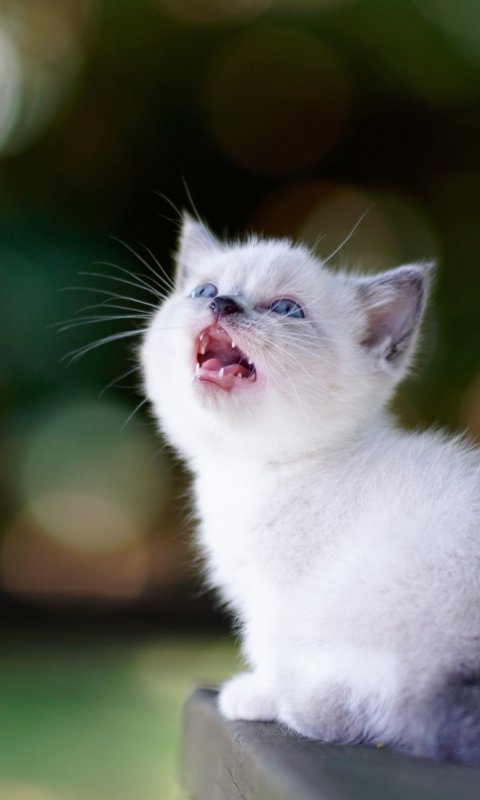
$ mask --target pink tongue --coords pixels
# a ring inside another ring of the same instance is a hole
[[[250,372],[244,367],[238,364],[230,364],[225,366],[223,360],[212,358],[214,359],[209,359],[202,364],[202,369],[210,371],[219,372],[223,367],[225,376],[231,374],[241,375],[245,378],[247,378]]]
[[[202,369],[213,371],[219,371],[223,366],[224,368],[224,363],[219,359],[209,359],[202,364]]]

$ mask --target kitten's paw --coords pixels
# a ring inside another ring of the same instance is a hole
[[[236,676],[224,684],[221,690],[218,703],[222,715],[228,719],[233,720],[274,721],[277,716],[277,703],[271,689],[254,674],[244,673]]]

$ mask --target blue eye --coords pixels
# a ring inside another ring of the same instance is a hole
[[[305,316],[303,311],[299,305],[295,301],[288,299],[281,299],[273,302],[269,308],[269,310],[280,315],[298,318],[304,318]]]
[[[200,285],[193,290],[190,295],[191,298],[212,298],[217,296],[218,290],[216,286],[212,283],[205,283]]]

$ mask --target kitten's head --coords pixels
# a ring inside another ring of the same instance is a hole
[[[351,434],[385,403],[408,367],[426,297],[428,265],[409,265],[371,277],[359,277],[330,271],[305,248],[283,241],[249,239],[246,243],[221,244],[206,228],[186,216],[180,239],[175,290],[154,316],[141,351],[146,390],[167,437],[190,459],[222,448],[240,456],[243,452],[269,460],[287,459],[328,446]]]

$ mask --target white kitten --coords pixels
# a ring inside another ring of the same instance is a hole
[[[284,241],[251,240],[233,245],[220,244],[207,229],[186,216],[179,247],[176,290],[154,317],[141,350],[145,385],[164,434],[186,460],[195,476],[194,491],[199,519],[198,540],[207,562],[210,580],[235,613],[243,632],[244,652],[253,670],[224,684],[220,697],[220,709],[228,719],[278,720],[304,735],[325,741],[385,743],[418,755],[480,765],[480,460],[476,452],[459,441],[433,432],[413,434],[399,430],[384,408],[410,361],[426,296],[428,265],[408,265],[370,278],[330,272],[308,251]]]

